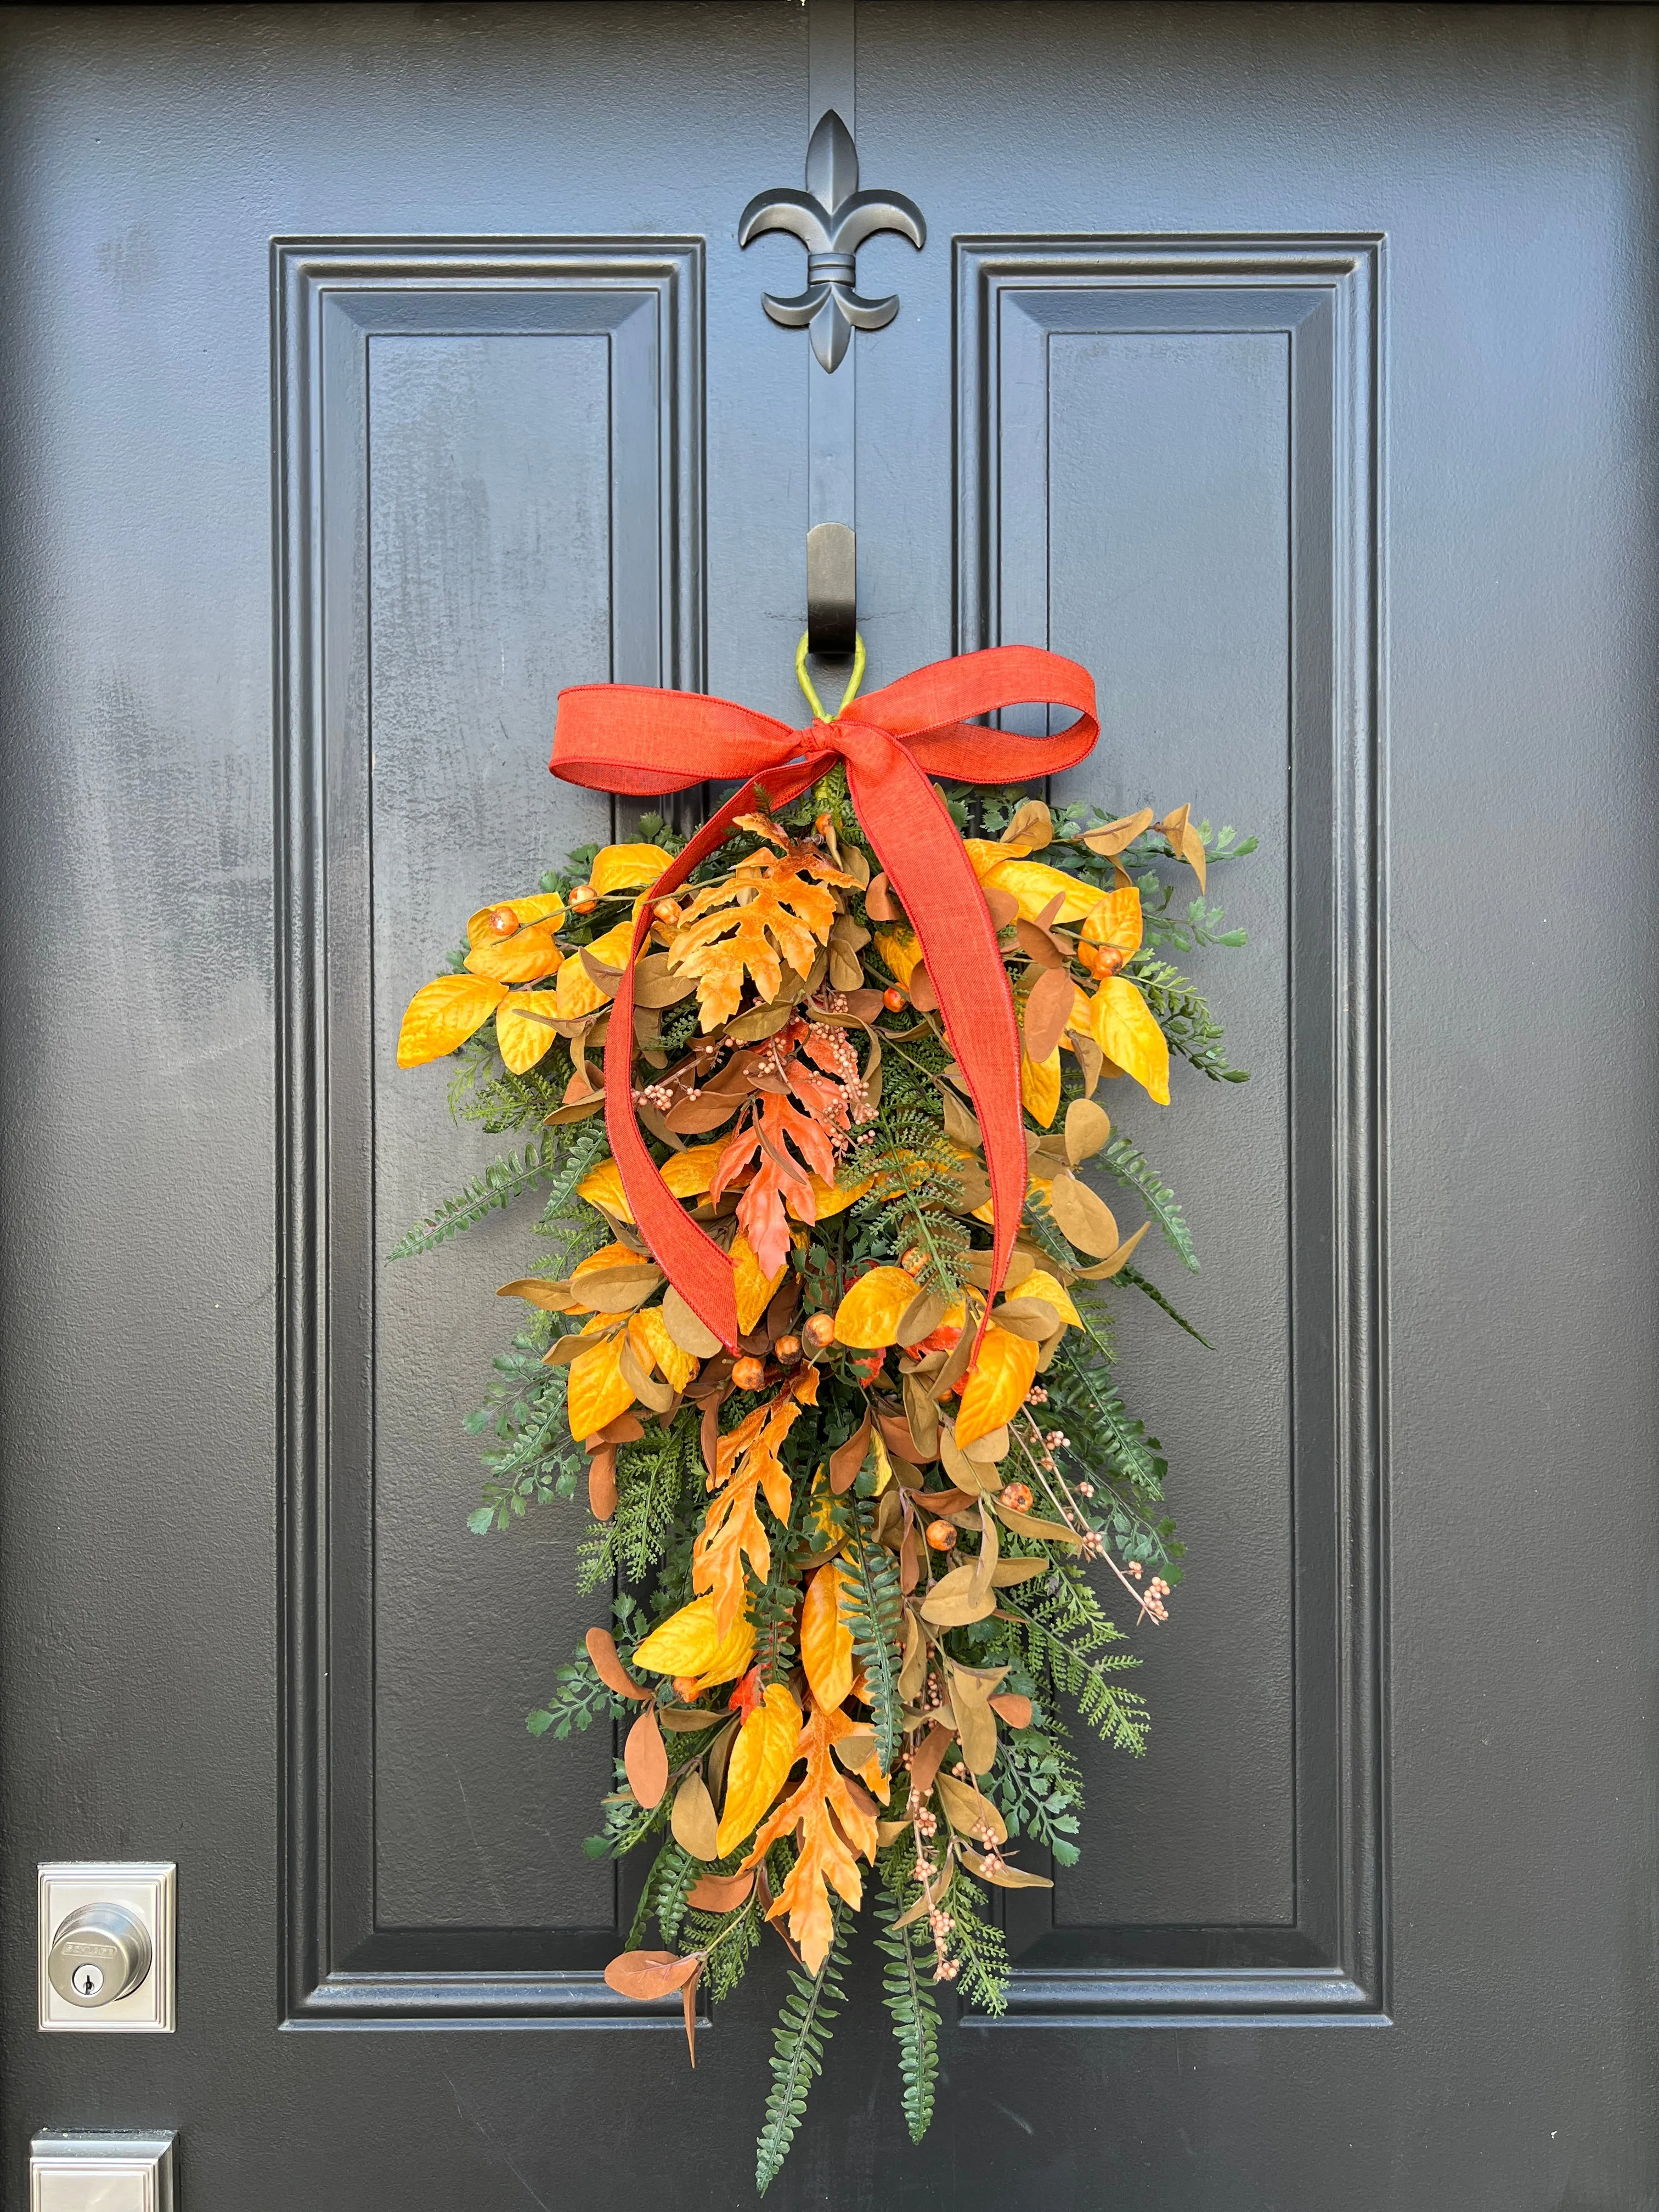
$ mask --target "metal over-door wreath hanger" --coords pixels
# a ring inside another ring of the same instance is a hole
[[[900,305],[896,293],[870,299],[856,290],[856,256],[859,246],[877,232],[896,231],[921,250],[926,240],[926,221],[914,202],[900,193],[859,190],[859,161],[854,139],[837,112],[830,108],[813,130],[805,160],[805,191],[779,188],[756,195],[743,211],[737,233],[740,248],[764,233],[784,230],[807,246],[806,289],[793,295],[763,295],[768,317],[784,327],[807,327],[814,355],[825,374],[833,374],[846,357],[854,330],[877,331],[894,320]],[[833,658],[854,651],[856,623],[856,555],[854,530],[848,521],[825,520],[809,529],[807,547],[808,605],[807,651]],[[850,513],[851,447],[842,459],[843,497]]]

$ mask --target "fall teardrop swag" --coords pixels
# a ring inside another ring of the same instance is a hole
[[[719,701],[607,685],[563,695],[554,768],[575,781],[653,793],[720,775],[751,780],[688,845],[647,816],[644,842],[578,849],[532,893],[479,908],[447,972],[416,994],[398,1044],[401,1066],[455,1056],[450,1111],[495,1131],[548,1127],[442,1206],[392,1256],[429,1249],[529,1190],[546,1191],[531,1271],[501,1291],[532,1310],[471,1429],[493,1437],[477,1531],[574,1492],[584,1457],[592,1525],[580,1559],[582,1589],[620,1593],[528,1724],[538,1735],[627,1718],[624,1754],[592,1853],[654,1852],[629,1945],[606,1979],[641,1999],[681,1992],[692,2051],[696,1989],[729,1992],[771,1924],[793,1960],[758,2154],[763,2191],[787,2155],[840,1997],[839,1966],[869,1869],[908,2127],[920,2140],[933,2111],[939,1983],[999,2010],[1008,1969],[983,1885],[1034,1886],[1020,1841],[1075,1862],[1080,1790],[1065,1713],[1136,1753],[1147,1729],[1121,1623],[1164,1621],[1182,1550],[1164,1510],[1164,1457],[1120,1395],[1113,1364],[1112,1300],[1142,1294],[1189,1327],[1133,1259],[1153,1224],[1186,1267],[1199,1264],[1176,1198],[1097,1096],[1104,1082],[1168,1104],[1171,1053],[1211,1079],[1237,1083],[1205,999],[1163,954],[1244,943],[1207,902],[1206,869],[1255,843],[1148,807],[1115,819],[1022,797],[1007,780],[1071,764],[1094,740],[1092,684],[1075,663],[1011,648],[927,669],[803,734]],[[1080,710],[1060,738],[1022,740],[961,718],[1038,696]],[[1091,1162],[1147,1217],[1128,1234],[1082,1171]]]

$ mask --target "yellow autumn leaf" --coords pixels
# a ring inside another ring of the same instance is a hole
[[[1038,1125],[1046,1129],[1052,1125],[1060,1101],[1061,1091],[1060,1051],[1058,1044],[1046,1060],[1035,1063],[1022,1053],[1021,1064],[1021,1095],[1024,1106]]]
[[[469,917],[467,930],[469,946],[472,948],[495,939],[495,933],[489,926],[490,916],[504,907],[510,909],[521,927],[539,921],[555,931],[564,920],[563,902],[557,894],[538,894],[524,897],[495,902],[482,908]]]
[[[854,1284],[841,1302],[836,1315],[836,1341],[854,1349],[878,1350],[896,1342],[898,1323],[920,1291],[916,1279],[901,1268],[887,1267],[872,1269]]]
[[[651,886],[672,864],[671,855],[656,845],[643,843],[606,846],[596,854],[588,878],[595,890],[603,896],[623,890]]]
[[[550,1022],[558,1019],[556,994],[546,990],[510,994],[496,1010],[496,1040],[503,1061],[512,1073],[521,1075],[540,1062],[556,1036]]]
[[[908,989],[913,972],[921,956],[920,944],[913,931],[902,927],[876,930],[873,939],[875,950],[901,987]]]
[[[629,1323],[629,1334],[636,1355],[647,1367],[654,1363],[669,1385],[677,1391],[682,1391],[698,1371],[698,1360],[677,1345],[670,1334],[660,1307],[654,1306],[635,1312]]]
[[[723,1858],[746,1839],[771,1806],[793,1765],[803,1717],[787,1687],[775,1683],[767,1686],[763,1701],[746,1716],[729,1759],[725,1801],[717,1836],[717,1854]]]
[[[842,1613],[840,1571],[833,1562],[818,1569],[810,1578],[802,1606],[799,1646],[801,1661],[817,1704],[826,1710],[841,1705],[851,1692],[853,1679],[853,1640],[851,1629]]]
[[[1067,1291],[1051,1273],[1038,1268],[1023,1279],[1011,1295],[1021,1299],[1036,1298],[1049,1304],[1066,1325],[1082,1328],[1081,1317]]]
[[[663,1180],[674,1196],[680,1199],[703,1195],[710,1188],[718,1164],[726,1147],[724,1142],[690,1146],[684,1152],[674,1154],[662,1167]]]
[[[598,1011],[614,997],[614,990],[594,981],[581,959],[580,951],[572,951],[558,971],[556,994],[561,1019],[574,1020]],[[631,921],[619,924],[584,949],[600,964],[619,970],[629,958],[635,927]]]
[[[480,1028],[507,994],[503,984],[468,975],[448,975],[430,982],[415,994],[403,1018],[397,1050],[398,1066],[407,1068],[424,1064],[454,1051]]]
[[[578,1196],[613,1218],[632,1225],[634,1218],[623,1183],[620,1169],[614,1158],[607,1158],[585,1176],[578,1186]]]
[[[621,1372],[620,1358],[624,1335],[621,1328],[569,1362],[568,1371],[568,1414],[572,1439],[580,1442],[616,1419],[634,1403],[634,1392]],[[611,1316],[596,1316],[597,1321],[609,1321]]]
[[[1107,1059],[1139,1081],[1157,1103],[1170,1103],[1168,1047],[1164,1034],[1138,988],[1121,975],[1104,978],[1091,1006],[1092,1034]]]
[[[1143,916],[1139,890],[1130,884],[1103,895],[1085,919],[1079,935],[1080,945],[1114,951],[1127,958],[1140,949],[1143,933]],[[1094,967],[1088,951],[1080,954],[1085,967]]]
[[[469,972],[507,983],[535,982],[558,971],[566,957],[546,927],[532,927],[502,940],[488,939],[468,952],[465,964]]]
[[[1052,920],[1061,923],[1083,920],[1103,896],[1100,889],[1047,865],[1032,860],[1006,860],[988,871],[983,879],[987,885],[1004,890],[1017,900],[1023,917],[1032,921],[1045,912],[1058,894],[1063,902]]]
[[[740,1231],[733,1239],[731,1254],[738,1332],[741,1336],[750,1334],[758,1325],[773,1295],[787,1273],[787,1261],[773,1276],[766,1277],[746,1237]]]
[[[994,869],[1013,859],[1023,858],[1034,848],[1019,839],[1008,842],[976,839],[964,839],[963,843],[977,877],[981,884],[985,883]]]
[[[723,1637],[716,1621],[713,1598],[698,1596],[659,1623],[634,1650],[632,1663],[635,1668],[697,1681],[703,1689],[737,1678],[747,1671],[754,1650],[754,1629],[746,1614],[739,1616]]]
[[[866,1178],[854,1185],[844,1188],[828,1184],[815,1173],[810,1178],[816,1202],[815,1222],[821,1223],[851,1206],[871,1188],[874,1177]],[[798,1220],[803,1218],[790,1193],[786,1191],[785,1200],[787,1209]]]
[[[1035,1377],[1040,1346],[998,1328],[994,1322],[988,1328],[976,1358],[963,1388],[955,1429],[957,1443],[961,1449],[1004,1425],[1021,1407]]]

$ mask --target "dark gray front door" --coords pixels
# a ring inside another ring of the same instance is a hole
[[[592,1615],[572,1591],[574,1510],[479,1542],[473,1445],[460,1431],[501,1334],[490,1294],[523,1236],[510,1217],[436,1260],[386,1271],[397,1235],[498,1147],[445,1125],[440,1075],[396,1075],[398,1015],[480,898],[605,832],[605,801],[544,774],[556,692],[611,676],[708,690],[798,717],[790,670],[802,623],[810,377],[800,334],[769,322],[761,291],[797,289],[798,246],[738,251],[738,216],[757,191],[799,184],[810,82],[852,12],[764,5],[15,10],[4,21],[4,2183],[23,2202],[27,2136],[43,2127],[177,2127],[185,2212],[708,2211],[748,2202],[781,1954],[719,2015],[694,2078],[675,2033],[623,2025],[596,1970],[619,1947],[611,1871],[581,1855],[609,1746],[532,1744],[523,1718]],[[1091,1760],[1088,1845],[1051,1907],[1010,1920],[1021,1964],[1008,2022],[951,2027],[939,2120],[921,2150],[907,2145],[867,1958],[775,2201],[790,2207],[1620,2212],[1654,2203],[1655,13],[1647,9],[865,5],[857,11],[855,134],[865,180],[922,208],[926,249],[884,236],[863,249],[860,289],[899,292],[897,321],[855,343],[860,618],[878,684],[960,647],[1046,643],[1088,662],[1105,735],[1074,781],[1114,809],[1192,798],[1262,854],[1230,885],[1255,949],[1212,975],[1249,1090],[1172,1114],[1160,1164],[1188,1197],[1206,1267],[1188,1298],[1207,1352],[1167,1327],[1125,1328],[1122,1359],[1167,1445],[1190,1548],[1176,1622],[1147,1646],[1153,1748]],[[59,1857],[177,1859],[181,1923],[174,2037],[41,2037],[33,2027],[34,1865]]]

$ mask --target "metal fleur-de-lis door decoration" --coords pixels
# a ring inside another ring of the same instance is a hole
[[[855,255],[860,246],[877,231],[897,231],[919,249],[925,244],[926,226],[919,208],[901,194],[858,191],[859,164],[854,142],[837,112],[827,110],[812,134],[805,160],[805,192],[780,189],[759,194],[744,208],[737,233],[740,248],[764,232],[787,230],[807,246],[807,289],[793,296],[763,295],[764,310],[775,323],[790,327],[810,326],[811,346],[823,369],[833,373],[846,355],[853,328],[872,330],[885,326],[899,311],[897,295],[869,300],[855,291]]]

